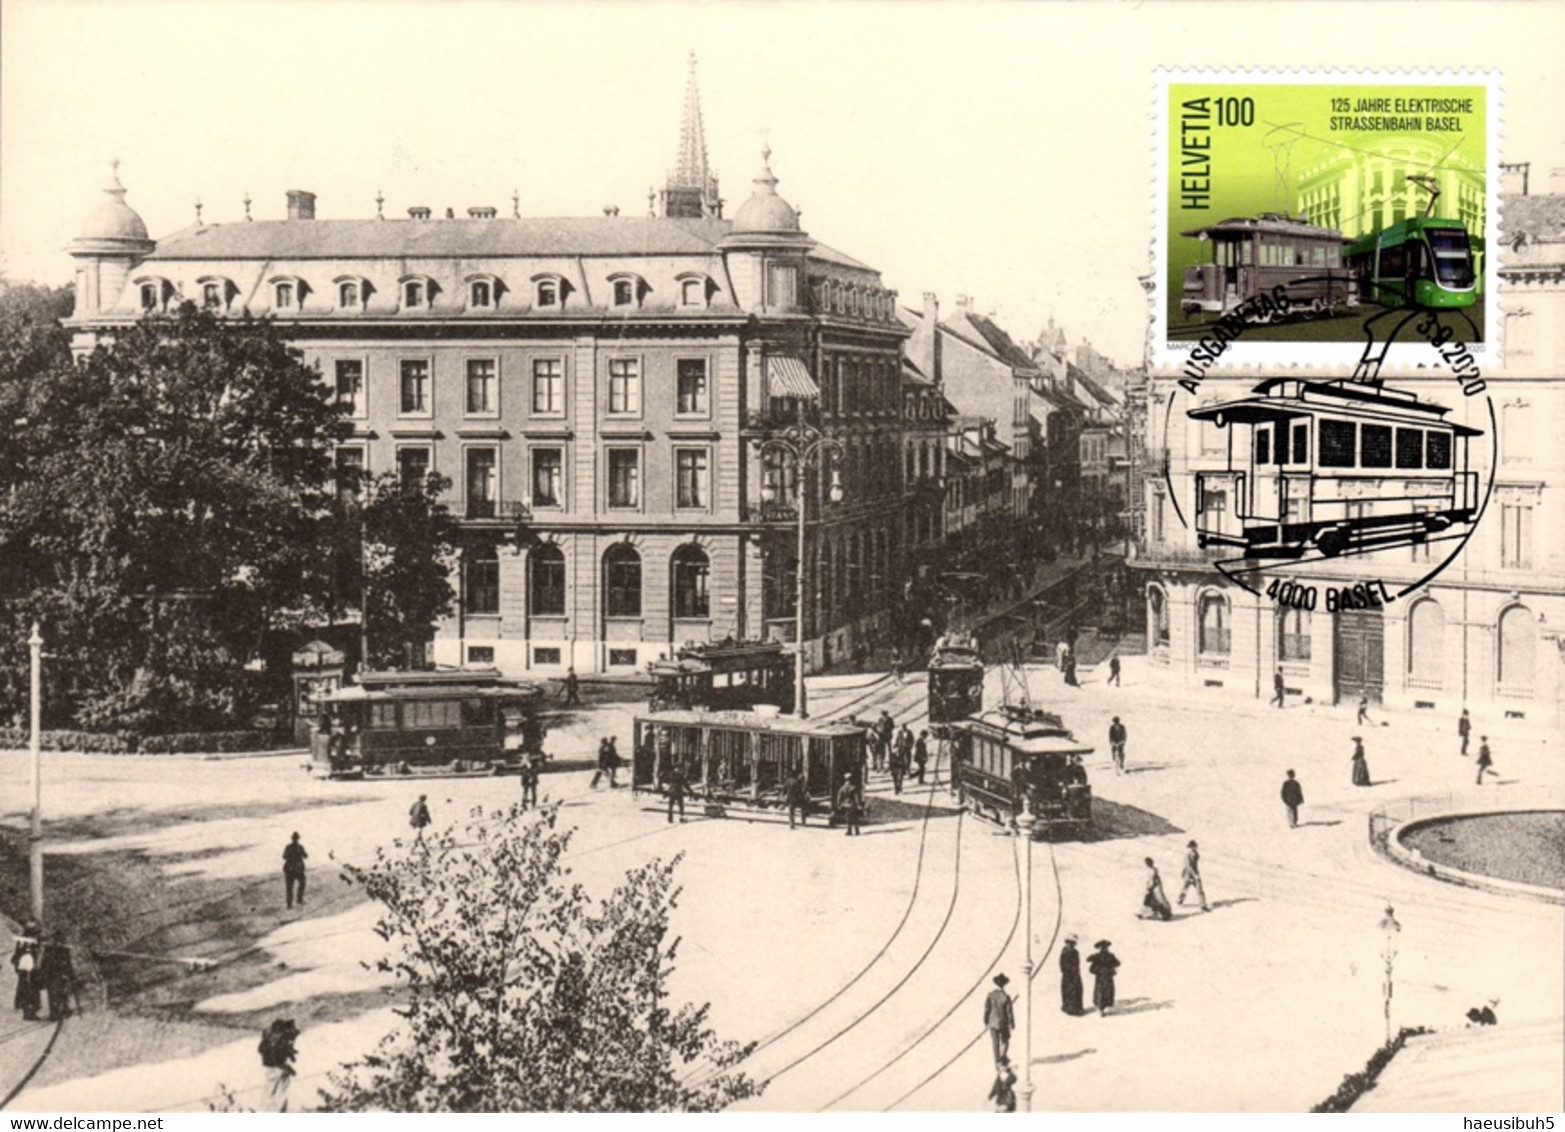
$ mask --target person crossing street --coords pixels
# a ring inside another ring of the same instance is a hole
[[[1177,901],[1180,906],[1184,906],[1186,894],[1193,888],[1199,900],[1201,909],[1204,913],[1210,911],[1200,871],[1200,856],[1196,840],[1189,840],[1187,847],[1187,853],[1182,871],[1182,885]]]

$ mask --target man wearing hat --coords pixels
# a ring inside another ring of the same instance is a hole
[[[1304,801],[1302,786],[1296,779],[1294,770],[1290,769],[1286,771],[1286,779],[1281,788],[1281,798],[1288,812],[1289,824],[1291,828],[1296,828],[1298,824],[1298,812]]]
[[[1080,956],[1077,949],[1078,937],[1074,934],[1070,934],[1065,937],[1064,945],[1059,956],[1059,965],[1061,977],[1061,989],[1062,1011],[1068,1015],[1077,1016],[1084,1014],[1083,997],[1084,991],[1080,967]]]
[[[291,909],[296,901],[301,905],[305,902],[306,878],[306,868],[305,861],[308,855],[298,832],[294,832],[289,843],[285,846],[282,854],[286,907]]]
[[[1010,979],[1002,973],[994,977],[995,988],[989,992],[985,1000],[984,1023],[990,1034],[996,1065],[1006,1063],[1009,1039],[1014,1026],[1013,1000],[1005,989]]]
[[[858,793],[852,775],[848,773],[843,775],[843,781],[836,798],[837,806],[845,826],[845,836],[860,836],[860,807]]]
[[[14,938],[14,946],[11,961],[16,978],[16,988],[14,998],[14,1008],[21,1011],[25,1021],[37,1021],[40,1004],[40,988],[39,962],[41,955],[41,937],[39,927],[35,921],[29,920],[24,925],[21,933]]]
[[[1095,979],[1093,1001],[1101,1016],[1106,1016],[1107,1011],[1114,1006],[1116,995],[1115,975],[1120,962],[1111,951],[1111,943],[1107,940],[1099,940],[1095,945],[1095,953],[1088,959],[1088,966]]]
[[[1184,906],[1186,894],[1193,888],[1199,898],[1201,910],[1205,912],[1210,910],[1204,891],[1204,887],[1199,869],[1199,854],[1197,842],[1193,840],[1188,842],[1186,859],[1182,871],[1182,888],[1177,900],[1178,905]]]

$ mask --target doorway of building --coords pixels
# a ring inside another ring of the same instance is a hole
[[[1334,646],[1335,698],[1338,703],[1364,696],[1374,703],[1381,703],[1384,685],[1384,626],[1381,609],[1375,608],[1366,610],[1339,611],[1336,615],[1334,630]]]

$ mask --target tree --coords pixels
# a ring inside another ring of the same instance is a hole
[[[244,670],[268,630],[318,621],[327,575],[323,545],[330,513],[333,450],[351,431],[318,376],[266,321],[224,319],[186,304],[171,316],[144,319],[78,364],[56,355],[44,371],[16,376],[26,411],[0,525],[6,553],[20,567],[5,579],[9,622],[40,615],[58,664],[51,715],[91,728],[201,729],[239,724],[248,712],[251,682]],[[8,638],[0,648],[13,655],[18,644]]]
[[[563,864],[571,833],[557,828],[557,806],[530,816],[514,805],[505,811],[472,810],[464,826],[426,834],[420,843],[379,850],[373,865],[344,867],[345,875],[383,908],[375,931],[392,946],[378,969],[397,975],[408,991],[403,1023],[369,1055],[333,1074],[324,1106],[331,1111],[714,1111],[760,1091],[760,1086],[732,1068],[755,1048],[721,1040],[706,1026],[708,1006],[670,1006],[667,988],[678,945],[668,928],[678,895],[672,880],[679,858],[633,868],[608,899],[594,905]],[[715,1071],[696,1084],[690,1069]]]
[[[441,500],[451,485],[447,478],[432,473],[421,479],[389,471],[369,482],[360,511],[362,568],[360,605],[364,615],[370,668],[422,667],[435,622],[453,610],[455,594],[450,581],[460,526]]]

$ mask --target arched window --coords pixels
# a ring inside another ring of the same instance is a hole
[[[681,284],[681,304],[685,306],[703,306],[706,302],[706,281],[702,278],[685,278]]]
[[[622,543],[609,548],[603,560],[605,600],[605,615],[609,617],[639,617],[641,613],[641,559],[634,547]]]
[[[472,616],[497,615],[499,611],[499,561],[495,545],[469,548],[463,556],[463,591],[462,596],[465,614]]]
[[[566,608],[565,592],[566,566],[564,554],[559,545],[545,544],[534,549],[529,556],[529,608],[532,616],[564,616]]]
[[[618,278],[613,281],[612,302],[615,307],[627,307],[635,305],[637,288],[634,281],[628,278]]]
[[[221,282],[210,281],[202,284],[202,300],[204,308],[217,310],[226,307],[225,287]]]
[[[674,614],[675,618],[686,619],[706,618],[710,616],[709,580],[710,568],[708,555],[699,546],[687,545],[676,550],[671,561]]]
[[[557,280],[547,279],[537,283],[535,295],[535,306],[542,308],[552,308],[560,305],[560,288]]]
[[[1307,610],[1285,609],[1278,612],[1277,620],[1278,660],[1285,662],[1307,662],[1311,659],[1310,614]]]
[[[139,304],[141,311],[150,312],[161,309],[161,285],[157,283],[142,283],[139,289]]]
[[[1161,588],[1154,586],[1148,588],[1148,613],[1153,647],[1167,647],[1170,642],[1170,621],[1166,595]]]
[[[419,309],[426,306],[428,299],[428,290],[424,280],[408,280],[403,283],[403,308],[408,309]]]
[[[338,284],[338,306],[342,309],[357,309],[360,305],[360,284],[355,280],[347,280]]]
[[[1214,656],[1227,656],[1230,651],[1230,612],[1228,599],[1221,594],[1209,593],[1201,597],[1198,608],[1199,614],[1198,628],[1199,632],[1198,649],[1200,654]]]
[[[1498,678],[1502,694],[1530,696],[1534,689],[1537,643],[1536,625],[1532,613],[1525,606],[1513,605],[1500,616],[1498,630]]]
[[[294,282],[285,281],[274,284],[274,305],[276,309],[287,310],[295,307],[297,292]]]
[[[487,280],[474,280],[470,285],[469,306],[475,309],[490,309],[493,305],[494,286]]]
[[[1411,609],[1408,620],[1408,660],[1407,669],[1410,684],[1420,687],[1438,689],[1444,686],[1444,647],[1445,625],[1443,610],[1437,601],[1427,598],[1416,603]]]

